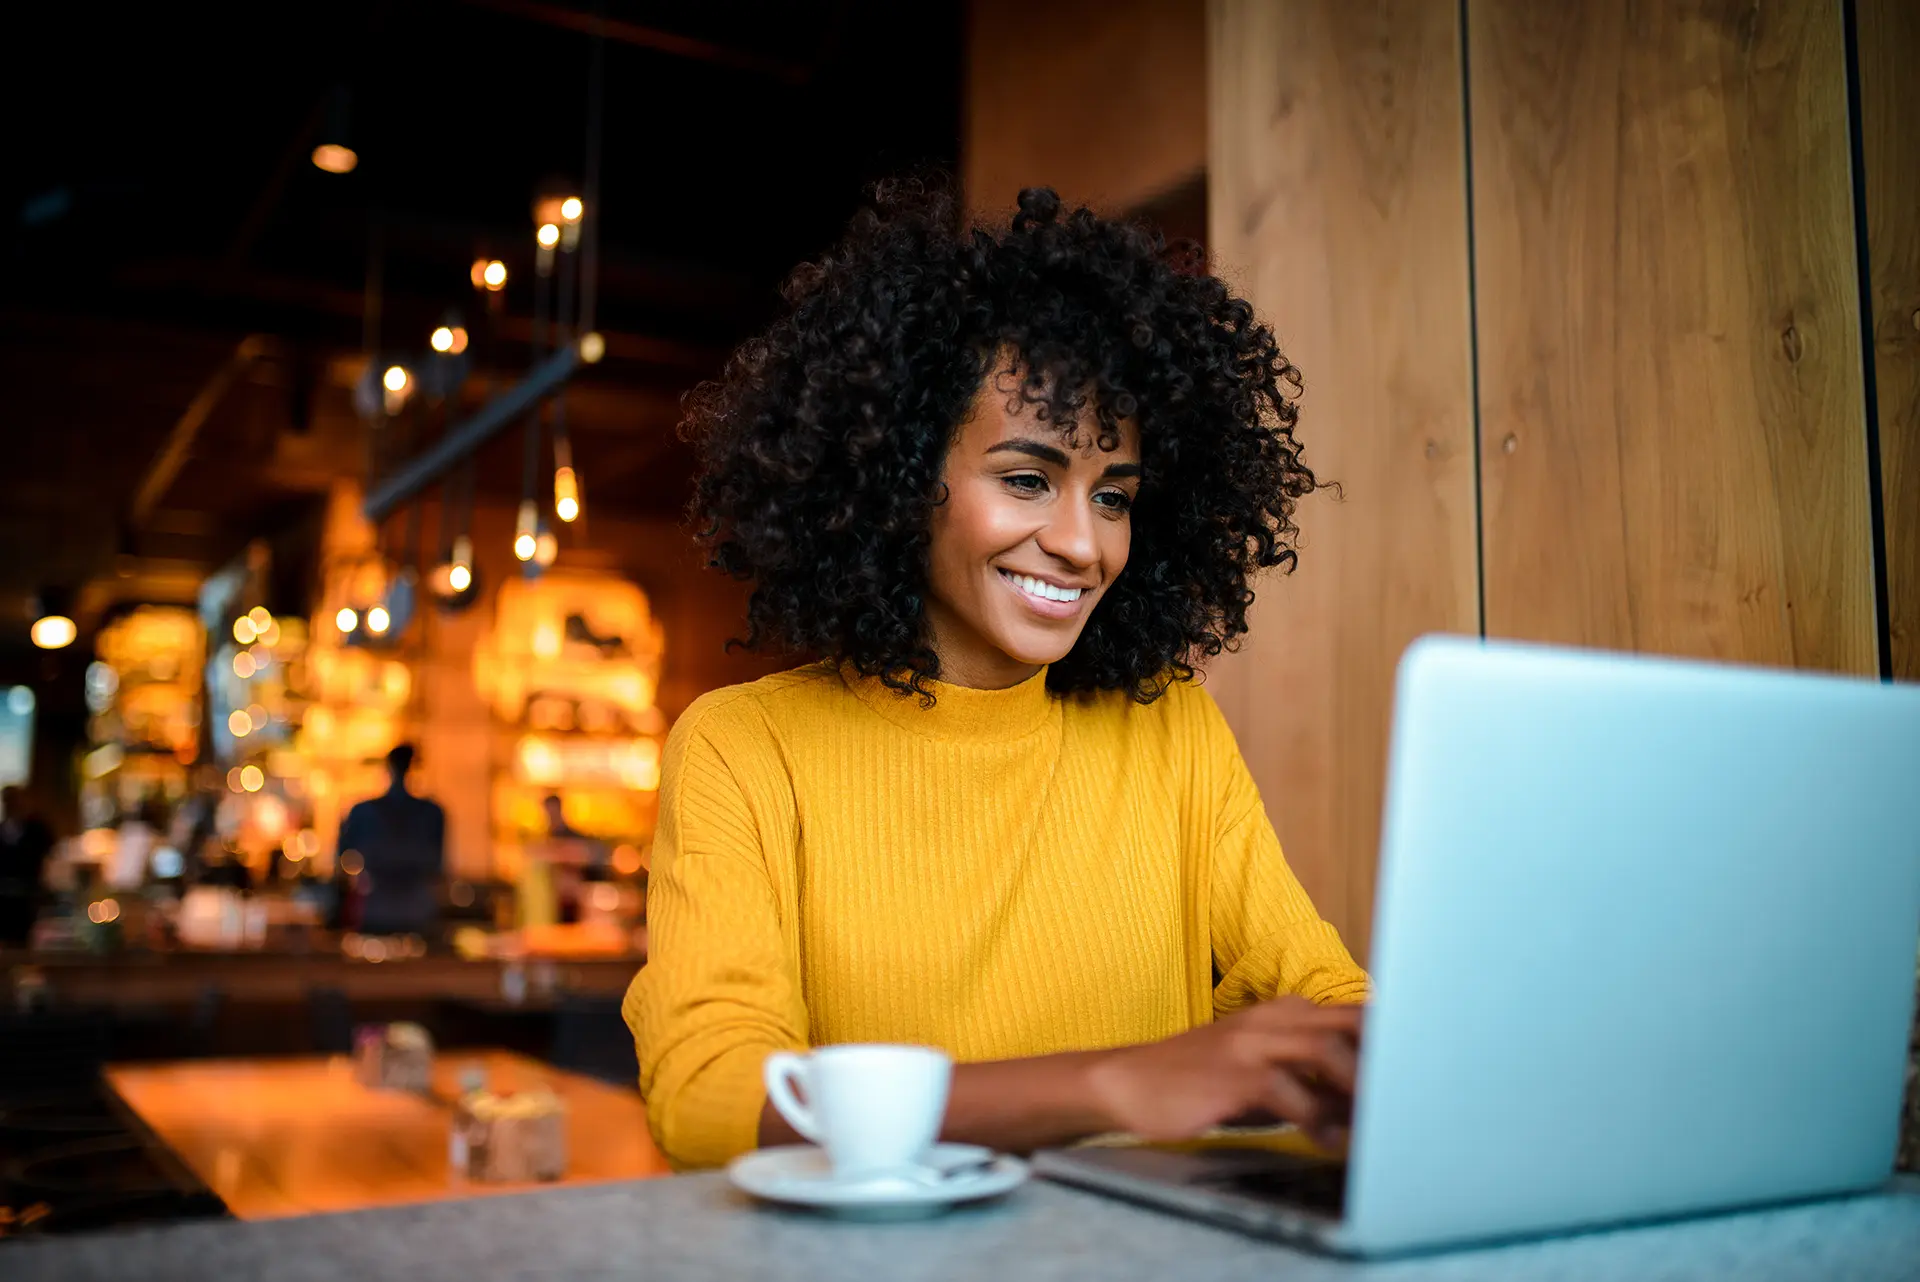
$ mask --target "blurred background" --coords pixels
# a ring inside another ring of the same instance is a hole
[[[1300,430],[1312,466],[1344,487],[1305,506],[1300,572],[1264,588],[1247,645],[1208,672],[1307,890],[1365,958],[1394,663],[1412,637],[1437,629],[1920,680],[1920,89],[1920,12],[1904,0],[1783,0],[1780,4],[1373,0],[723,0],[392,0],[321,5],[31,9],[9,16],[0,208],[0,738],[14,938],[0,942],[13,1047],[0,1068],[0,1237],[176,1214],[280,1214],[446,1195],[446,1117],[397,1113],[364,1090],[427,1036],[436,1088],[557,1081],[574,1110],[576,1175],[654,1173],[617,1000],[645,955],[645,889],[662,741],[692,698],[792,661],[726,651],[744,596],[703,566],[683,520],[693,461],[674,431],[680,397],[776,313],[781,276],[832,241],[875,178],[929,165],[955,174],[975,215],[1002,218],[1029,184],[1204,244],[1214,269],[1253,300],[1307,380]],[[349,808],[389,788],[388,752],[418,747],[406,788],[444,808],[445,860],[430,914],[395,931],[368,919],[374,877],[340,832]],[[338,1169],[295,1140],[352,1120],[416,1146],[392,1168]],[[274,1157],[196,1127],[245,1100]],[[280,1076],[178,1076],[193,1062],[278,1064]]]

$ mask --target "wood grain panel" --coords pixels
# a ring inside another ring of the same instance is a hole
[[[1305,378],[1299,435],[1316,472],[1343,485],[1344,498],[1316,494],[1299,511],[1303,533],[1297,574],[1264,582],[1246,646],[1215,664],[1208,681],[1237,734],[1292,863],[1317,905],[1362,959],[1367,954],[1394,668],[1403,647],[1422,632],[1477,630],[1471,376],[1460,64],[1455,6],[1407,0],[1360,4],[1304,0],[1215,0],[1210,11],[1210,244],[1217,268],[1253,301]]]
[[[1920,7],[1911,0],[1855,0],[1864,179],[1890,625],[1891,670],[1896,679],[1920,681],[1920,73]]]
[[[963,131],[963,178],[966,200],[977,213],[1009,213],[1023,186],[1052,185],[1066,198],[1108,212],[1126,212],[1192,178],[1206,163],[1205,0],[973,0],[968,7],[967,60]]]
[[[568,1174],[560,1183],[576,1184],[670,1174],[670,1168],[651,1140],[639,1095],[506,1052],[478,1051],[445,1053],[435,1059],[434,1098],[361,1087],[347,1057],[270,1060],[214,1060],[110,1067],[104,1076],[121,1099],[244,1221],[523,1191],[545,1185],[471,1183],[450,1173],[451,1100],[458,1095],[460,1070],[472,1063],[484,1068],[490,1089],[503,1093],[547,1087],[567,1104]]]
[[[1863,673],[1877,667],[1841,11],[1831,0],[1472,1],[1468,7],[1484,489],[1485,610],[1488,634]]]

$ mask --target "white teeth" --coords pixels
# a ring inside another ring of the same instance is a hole
[[[1071,602],[1077,600],[1082,595],[1083,589],[1057,587],[1030,576],[1010,574],[1008,576],[1023,592],[1044,599],[1063,602]]]

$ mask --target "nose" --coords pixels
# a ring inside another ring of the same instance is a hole
[[[1050,505],[1048,519],[1036,534],[1036,542],[1042,551],[1076,569],[1087,569],[1098,562],[1098,547],[1093,513],[1087,503],[1069,501]]]

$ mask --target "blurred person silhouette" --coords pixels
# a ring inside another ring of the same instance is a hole
[[[29,942],[37,910],[45,864],[55,840],[49,827],[31,812],[24,789],[11,785],[0,789],[0,947],[25,947]]]
[[[109,860],[105,879],[109,888],[116,890],[137,889],[146,882],[153,854],[167,825],[162,808],[155,799],[148,797],[142,799],[131,814],[123,819],[118,828],[115,848]]]
[[[391,784],[384,795],[358,803],[350,810],[339,832],[337,865],[345,863],[349,854],[358,854],[361,892],[358,930],[370,934],[428,933],[438,920],[439,885],[444,869],[445,813],[436,802],[411,794],[405,785],[417,752],[411,743],[401,743],[386,755]]]

